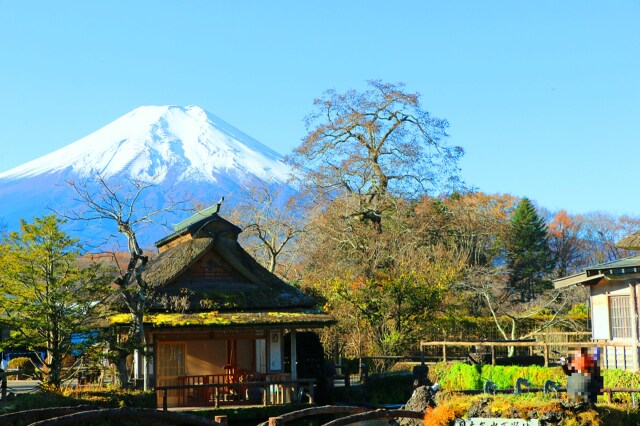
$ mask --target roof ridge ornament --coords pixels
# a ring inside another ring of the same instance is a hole
[[[224,199],[224,195],[217,203],[209,207],[203,209],[197,212],[191,216],[182,221],[178,223],[173,225],[174,232],[177,232],[186,228],[190,225],[214,215],[218,214],[221,208],[221,206],[225,198]]]

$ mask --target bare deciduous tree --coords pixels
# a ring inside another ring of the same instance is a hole
[[[315,111],[306,117],[308,134],[289,160],[304,173],[314,194],[326,194],[333,198],[337,191],[357,196],[359,204],[353,215],[378,224],[381,219],[380,212],[386,208],[387,195],[412,197],[441,182],[451,183],[457,181],[458,173],[457,161],[463,154],[462,148],[445,144],[447,121],[432,116],[421,106],[418,94],[404,92],[404,84],[389,84],[376,80],[368,82],[371,89],[362,92],[350,90],[342,94],[330,90],[314,101]]]
[[[561,315],[565,313],[575,300],[571,293],[571,289],[557,290],[549,290],[541,294],[533,300],[523,303],[510,290],[506,282],[506,271],[505,267],[488,266],[472,268],[467,271],[465,278],[456,284],[455,288],[468,294],[482,299],[499,332],[505,340],[515,340],[526,339],[556,324],[562,320]],[[540,318],[543,313],[545,320],[537,322],[533,329],[527,329],[523,327],[524,323],[535,317]],[[509,356],[513,356],[515,348],[509,347]]]
[[[147,204],[144,199],[145,192],[156,184],[134,180],[128,180],[123,182],[109,181],[98,174],[90,179],[78,182],[70,180],[68,183],[75,193],[78,201],[82,202],[87,208],[61,214],[66,218],[79,221],[100,222],[101,227],[110,223],[116,226],[111,237],[125,236],[127,244],[127,253],[126,266],[119,264],[120,275],[113,281],[118,294],[118,301],[124,305],[131,316],[131,322],[125,339],[120,339],[120,344],[114,344],[112,350],[116,353],[115,360],[120,386],[128,386],[128,379],[126,364],[126,357],[136,349],[142,350],[145,361],[148,353],[145,343],[143,317],[147,309],[147,303],[153,295],[153,289],[149,287],[143,277],[143,272],[150,257],[140,248],[138,232],[141,226],[151,222],[162,214],[179,210],[185,211],[185,201],[175,201],[168,197],[164,207],[156,208]],[[144,373],[144,387],[148,389],[148,372],[145,364]],[[103,241],[102,247],[106,245],[108,241]],[[118,257],[114,255],[114,260],[118,262]]]
[[[296,238],[305,231],[305,223],[303,219],[301,210],[298,204],[300,200],[294,196],[288,196],[276,187],[265,182],[259,181],[254,185],[247,188],[241,195],[241,199],[234,207],[230,214],[232,221],[236,223],[243,228],[242,238],[244,243],[271,273],[275,273],[287,252]]]

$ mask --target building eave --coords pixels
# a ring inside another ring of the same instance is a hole
[[[568,287],[576,285],[594,285],[598,283],[601,279],[605,278],[605,274],[588,275],[587,271],[582,273],[576,274],[570,276],[557,279],[553,280],[554,288],[559,289]]]

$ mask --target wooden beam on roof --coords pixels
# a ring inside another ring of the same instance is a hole
[[[586,272],[581,272],[583,273],[576,274],[566,277],[554,280],[553,279],[554,288],[558,289],[567,287],[575,285],[591,285],[595,284],[605,277],[605,275],[601,273],[596,275],[588,276]]]

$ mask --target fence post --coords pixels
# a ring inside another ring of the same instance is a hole
[[[3,401],[6,399],[7,389],[7,375],[6,371],[2,370],[0,370],[0,377],[1,381],[0,388],[0,396]]]
[[[491,354],[491,365],[495,366],[496,361],[495,352],[495,346],[493,344],[490,346]]]
[[[547,342],[544,342],[544,362],[545,362],[544,366],[547,367],[549,366],[549,346]]]
[[[447,362],[447,346],[445,341],[443,344],[443,362]]]
[[[167,395],[167,390],[165,389],[163,389],[163,403],[162,401],[163,407],[163,411],[167,411],[168,410]]]
[[[263,388],[263,406],[267,406],[268,402],[268,395],[269,397],[268,388],[269,384],[265,384]]]
[[[343,373],[345,378],[344,380],[344,384],[346,388],[350,387],[350,369],[348,364],[343,367]]]

